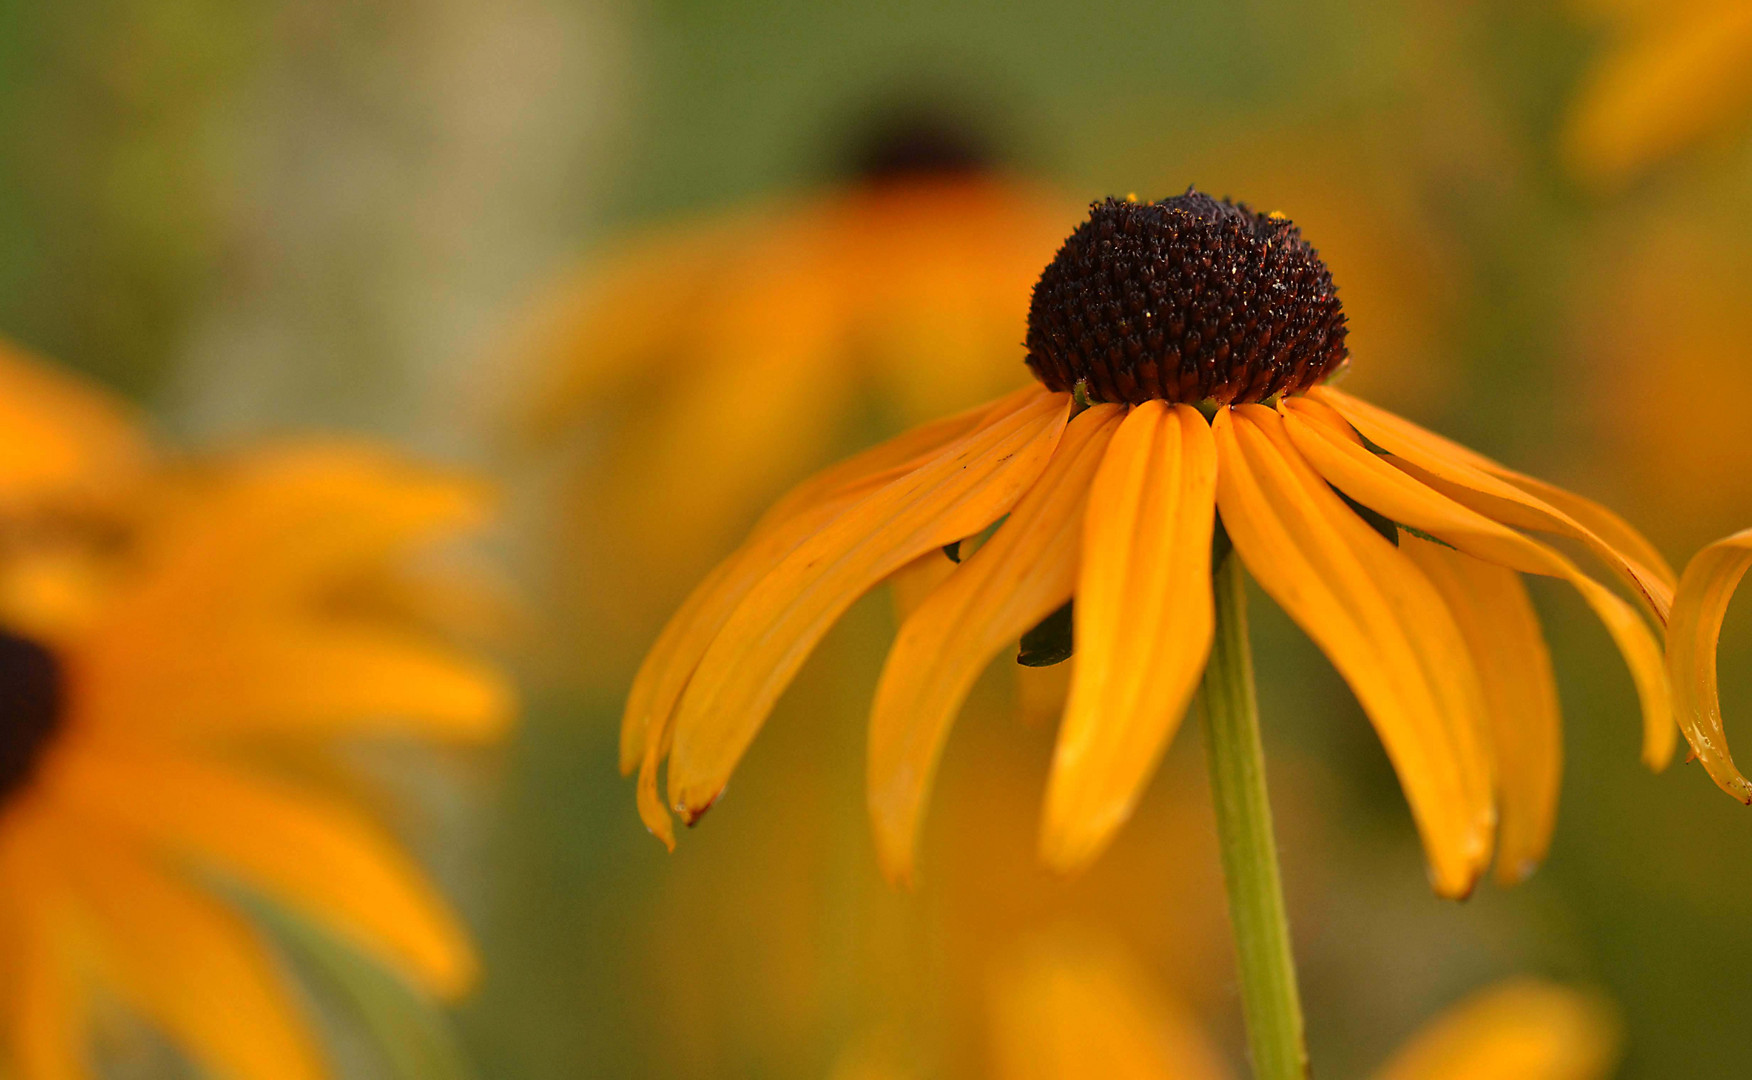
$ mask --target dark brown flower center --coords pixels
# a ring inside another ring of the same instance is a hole
[[[29,780],[43,752],[59,726],[63,714],[64,692],[61,664],[50,651],[38,643],[0,630],[0,803],[18,791]]]
[[[1254,213],[1249,207],[1189,191],[1184,195],[1152,203],[1108,199],[1091,206],[1090,216],[1067,240],[1034,288],[1027,335],[1028,364],[1042,384],[1062,392],[1083,384],[1091,401],[1134,403],[1146,401],[1245,403],[1312,387],[1347,361],[1346,321],[1328,268],[1287,218]]]

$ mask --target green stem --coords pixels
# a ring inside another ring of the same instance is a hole
[[[1305,1080],[1308,1074],[1303,1021],[1268,798],[1246,615],[1245,576],[1239,559],[1228,553],[1214,571],[1215,635],[1201,693],[1204,736],[1236,950],[1240,989],[1252,1062],[1257,1080]]]

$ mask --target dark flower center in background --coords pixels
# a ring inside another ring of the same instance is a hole
[[[1345,317],[1327,266],[1290,221],[1190,190],[1184,195],[1152,203],[1108,200],[1092,205],[1090,216],[1067,240],[1034,288],[1027,335],[1028,365],[1047,388],[1064,392],[1083,382],[1090,401],[1136,403],[1147,401],[1245,403],[1312,387],[1342,365],[1347,358]]]
[[[846,157],[848,173],[857,179],[876,184],[921,178],[975,175],[990,171],[998,160],[992,144],[973,126],[927,108],[894,110],[861,126]]]
[[[52,653],[36,642],[0,630],[0,801],[14,794],[26,783],[60,722],[64,703],[64,690],[61,666]]]

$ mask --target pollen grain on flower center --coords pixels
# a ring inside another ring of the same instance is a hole
[[[45,747],[60,724],[64,701],[61,665],[50,651],[33,641],[0,630],[0,801],[12,795],[28,781]]]
[[[1312,387],[1347,361],[1346,322],[1329,270],[1291,221],[1189,190],[1183,195],[1150,204],[1110,199],[1092,205],[1090,216],[1066,241],[1035,287],[1029,317],[1026,360],[1038,379],[1054,391],[1069,391],[1082,382],[1091,401],[1137,404],[1145,401],[1245,403]]]

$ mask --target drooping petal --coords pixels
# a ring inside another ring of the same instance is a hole
[[[1466,639],[1480,677],[1489,716],[1488,743],[1493,760],[1499,813],[1497,878],[1507,885],[1528,877],[1546,855],[1555,821],[1562,767],[1561,715],[1550,657],[1537,616],[1518,573],[1413,536],[1401,536],[1400,548],[1420,567],[1442,595]]]
[[[1066,711],[1056,744],[1043,817],[1041,855],[1051,867],[1068,873],[1092,860],[1131,813],[1196,691],[1210,647],[1214,621],[1210,566],[1218,461],[1207,421],[1191,406],[1149,402],[1133,408],[1115,435],[1090,490],[1076,594],[1075,635],[1078,650]]]
[[[1039,398],[1043,392],[1036,386],[958,415],[915,428],[810,477],[768,510],[741,547],[721,563],[692,592],[668,623],[646,656],[630,690],[621,727],[620,768],[628,774],[645,758],[648,729],[657,729],[651,745],[656,746],[686,683],[712,640],[749,590],[800,543],[858,500],[965,437],[990,417],[1006,415]]]
[[[1394,764],[1426,848],[1436,891],[1447,896],[1466,896],[1489,860],[1494,822],[1490,762],[1480,734],[1485,728],[1483,696],[1466,643],[1438,592],[1413,562],[1346,506],[1296,450],[1276,413],[1259,405],[1219,412],[1212,426],[1219,450],[1218,506],[1235,549],[1264,590],[1315,640],[1353,689]]]
[[[1514,570],[1559,578],[1574,586],[1610,633],[1634,678],[1643,717],[1643,759],[1653,770],[1666,767],[1677,739],[1659,640],[1636,610],[1604,586],[1584,574],[1568,557],[1458,502],[1364,448],[1346,420],[1325,405],[1303,399],[1284,402],[1285,428],[1303,455],[1326,480],[1353,499],[1393,520],[1432,535],[1477,558]]]
[[[1605,1080],[1619,1057],[1619,1029],[1609,1007],[1593,995],[1530,979],[1516,979],[1491,987],[1443,1013],[1407,1042],[1375,1076],[1375,1080],[1483,1080],[1489,1078],[1520,1080]]]
[[[1752,806],[1752,785],[1738,770],[1729,751],[1719,699],[1717,672],[1717,646],[1726,609],[1739,583],[1752,564],[1752,529],[1712,543],[1692,558],[1681,577],[1668,630],[1666,657],[1678,720],[1698,758],[1718,785],[1735,798]]]
[[[124,1001],[155,1021],[197,1060],[216,1074],[258,1080],[319,1080],[325,1073],[310,1034],[272,958],[255,932],[231,911],[152,866],[95,829],[87,829],[59,854],[90,918],[102,970]]]
[[[375,827],[338,804],[299,793],[262,777],[247,777],[230,768],[184,755],[131,747],[95,747],[63,762],[54,779],[58,789],[90,814],[165,851],[211,866],[309,913],[352,939],[355,945],[405,973],[436,994],[455,997],[472,984],[476,969],[472,948],[450,910],[405,854]]]
[[[739,757],[813,647],[849,605],[882,578],[928,550],[971,534],[1007,512],[1043,471],[1063,431],[1071,404],[1069,395],[1038,395],[1017,411],[992,420],[915,469],[857,502],[787,555],[738,605],[703,655],[677,707],[669,768],[670,802],[690,821],[716,799]]]
[[[1592,522],[1609,525],[1607,536],[1506,477],[1515,475],[1487,458],[1379,408],[1328,387],[1318,387],[1307,396],[1331,406],[1362,435],[1394,456],[1402,467],[1456,501],[1503,524],[1566,536],[1586,544],[1599,558],[1620,575],[1664,626],[1671,603],[1673,576],[1664,561],[1652,566],[1645,561],[1654,550],[1640,535],[1628,543],[1624,538],[1635,531],[1606,509],[1565,492],[1570,506],[1586,505]]]
[[[914,428],[817,472],[785,495],[760,517],[752,536],[791,517],[796,512],[853,488],[864,487],[873,481],[897,478],[994,418],[1014,412],[1046,393],[1037,385],[1029,385],[1003,397]]]
[[[899,631],[878,685],[871,718],[868,766],[868,796],[881,864],[892,881],[910,878],[921,810],[951,723],[979,673],[999,650],[1009,645],[1070,597],[1077,578],[1083,515],[1091,481],[1123,412],[1119,407],[1098,404],[1072,419],[1047,469],[989,541],[960,566],[918,606]]]

